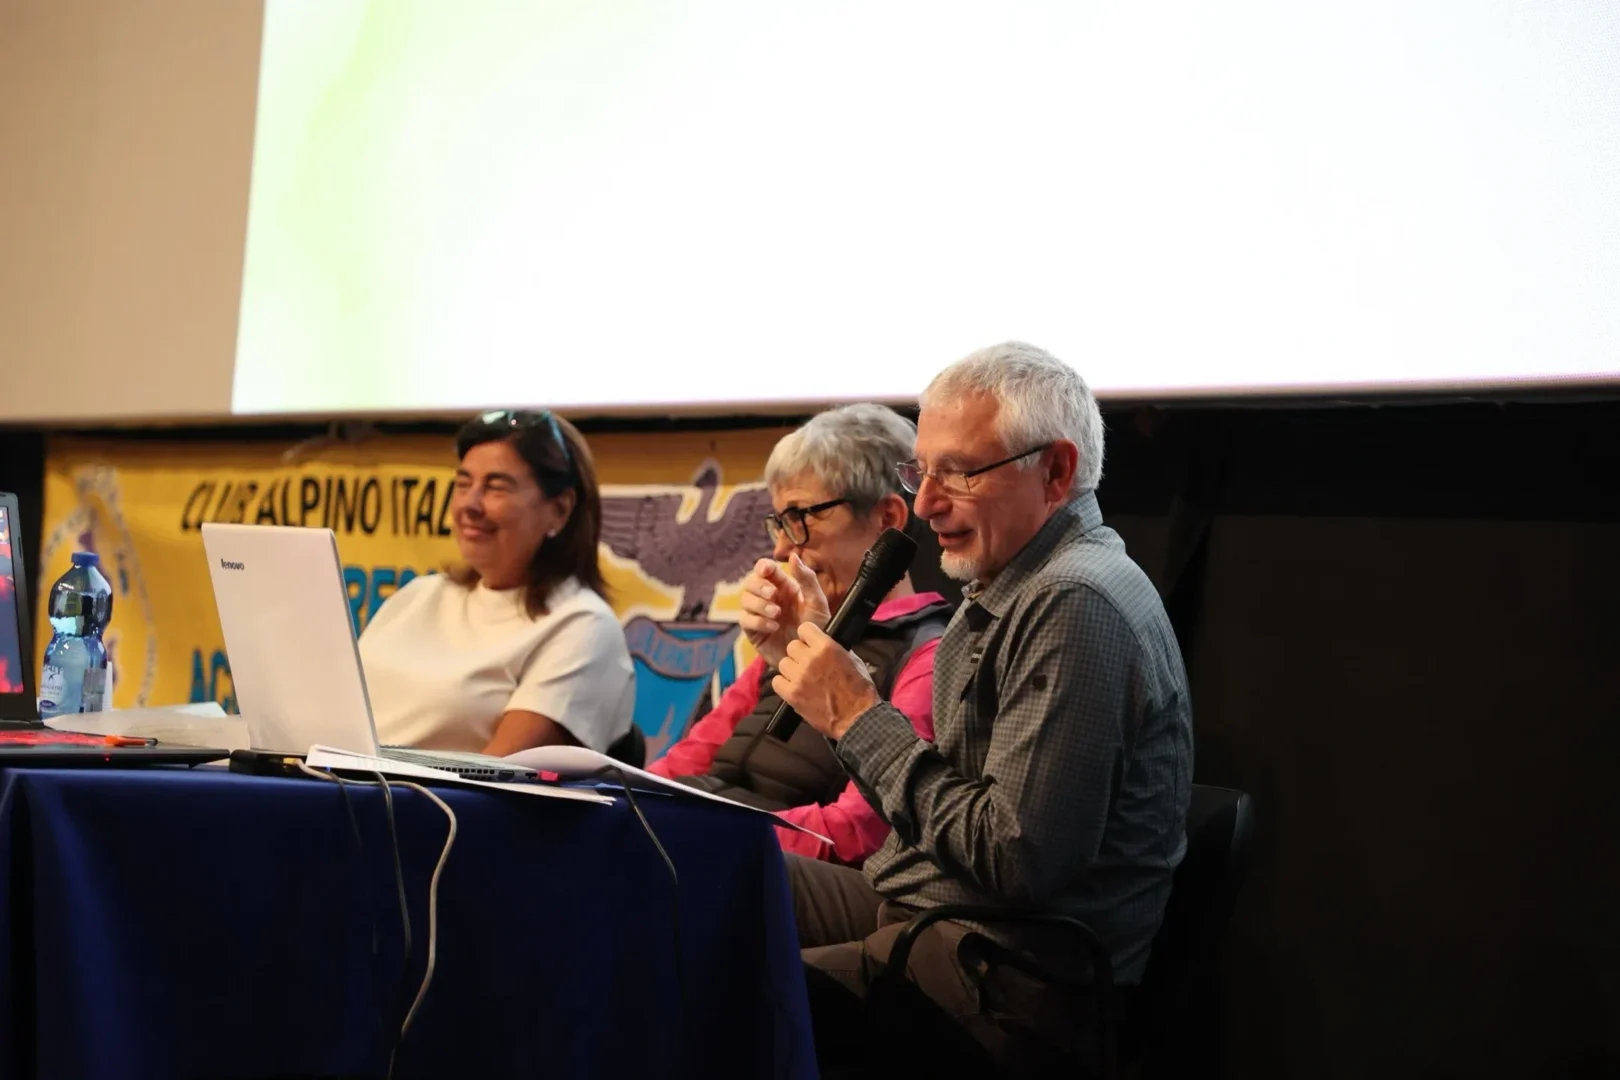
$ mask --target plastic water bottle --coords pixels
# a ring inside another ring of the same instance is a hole
[[[112,615],[113,593],[108,579],[101,573],[99,556],[92,552],[75,552],[72,556],[72,567],[55,582],[48,597],[48,616],[54,634],[47,647],[40,685],[39,711],[42,718],[71,714],[102,711],[108,664],[103,633]]]

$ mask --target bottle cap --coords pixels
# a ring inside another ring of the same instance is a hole
[[[72,553],[71,558],[72,563],[74,567],[95,566],[100,566],[99,554],[95,552],[89,552],[81,551]]]

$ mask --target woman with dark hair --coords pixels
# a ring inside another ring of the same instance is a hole
[[[565,743],[605,751],[630,730],[634,701],[634,672],[620,624],[606,601],[597,553],[602,508],[593,463],[582,436],[565,420],[542,410],[486,412],[462,428],[455,443],[459,461],[450,508],[462,565],[448,574],[415,577],[384,604],[361,634],[360,647],[380,743],[429,749],[472,751],[501,756],[535,746]]]

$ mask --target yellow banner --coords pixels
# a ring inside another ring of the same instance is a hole
[[[96,550],[116,594],[107,640],[112,662],[110,702],[118,708],[214,700],[234,709],[228,663],[198,528],[207,521],[329,527],[335,532],[357,629],[410,577],[441,570],[457,559],[448,510],[455,455],[449,438],[378,436],[351,445],[316,440],[293,447],[252,444],[53,439],[47,449],[38,652],[48,639],[44,594],[77,550]],[[769,549],[762,521],[770,507],[760,479],[769,450],[786,429],[754,429],[731,432],[599,435],[589,439],[604,490],[603,568],[638,664],[637,716],[655,753],[681,733],[694,707],[749,660],[735,626],[738,586],[751,563]]]

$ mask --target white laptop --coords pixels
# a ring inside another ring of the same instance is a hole
[[[536,778],[535,770],[483,755],[379,747],[334,533],[330,529],[203,523],[201,531],[239,709],[254,749],[304,755],[315,745],[441,769],[476,780],[518,780]]]

